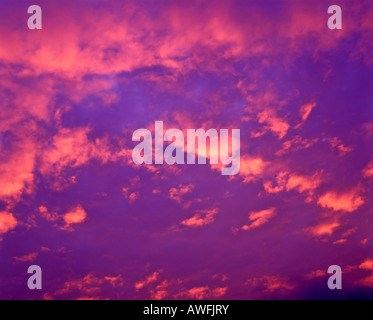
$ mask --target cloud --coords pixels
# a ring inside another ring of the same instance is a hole
[[[318,269],[318,270],[313,271],[306,275],[307,280],[308,279],[312,279],[326,276],[326,272],[322,270]]]
[[[288,178],[288,172],[284,171],[282,171],[278,173],[276,177],[276,182],[274,183],[270,181],[268,181],[264,182],[263,186],[266,192],[269,193],[278,193],[285,190]]]
[[[368,178],[372,177],[373,175],[373,161],[370,161],[367,165],[362,171],[363,177]]]
[[[277,150],[276,155],[280,156],[288,153],[297,151],[309,148],[310,147],[319,141],[319,137],[311,140],[307,139],[303,139],[303,138],[299,136],[295,136],[290,140],[286,141],[282,144],[282,148],[278,151]]]
[[[110,284],[113,287],[118,287],[123,286],[124,282],[122,276],[123,275],[112,276],[108,276],[100,277],[93,273],[90,273],[80,279],[76,279],[67,281],[59,288],[55,292],[51,293],[47,293],[43,296],[45,300],[51,300],[57,297],[69,295],[68,297],[75,296],[79,299],[90,300],[99,299],[98,296],[101,292],[102,286],[106,283]]]
[[[371,276],[368,276],[362,279],[355,281],[355,284],[364,286],[368,287],[373,288],[373,275],[369,275]]]
[[[261,286],[265,288],[265,290],[272,292],[279,290],[292,290],[296,287],[294,285],[290,284],[288,280],[282,277],[278,276],[265,275],[261,277],[258,277],[247,280],[245,284],[248,285],[255,287],[259,287]]]
[[[312,194],[314,190],[318,188],[322,182],[322,178],[319,172],[318,172],[313,175],[309,177],[299,175],[295,174],[291,174],[288,179],[286,185],[286,189],[287,191],[294,190],[298,191],[300,193],[307,192],[311,194]]]
[[[345,146],[342,142],[338,137],[333,137],[335,138],[329,139],[329,142],[333,150],[338,152],[340,157],[342,157],[346,155],[348,153],[353,151],[353,149],[354,148]]]
[[[32,253],[31,253],[21,257],[14,257],[14,260],[21,262],[30,262],[34,261],[37,257],[38,256],[38,252],[34,252]]]
[[[289,192],[289,191],[294,190],[300,193],[306,193],[310,196],[312,196],[315,190],[320,186],[323,181],[322,177],[321,172],[317,172],[310,176],[300,175],[296,173],[289,173],[285,171],[282,171],[277,174],[276,178],[276,182],[266,181],[263,185],[266,192],[271,193],[277,193],[285,190]]]
[[[40,216],[44,219],[48,220],[46,221],[52,221],[50,222],[57,221],[60,217],[55,213],[50,213],[48,209],[44,206],[40,206],[39,209]]]
[[[270,110],[264,110],[258,114],[258,122],[265,125],[265,129],[267,129],[271,131],[281,139],[286,135],[290,127],[290,126],[285,120],[275,116],[274,111]]]
[[[310,233],[312,236],[316,237],[331,236],[336,229],[340,227],[340,223],[337,221],[334,221],[330,222],[323,222],[317,225],[312,227],[306,228],[306,231]]]
[[[72,227],[77,224],[79,224],[85,221],[87,217],[87,213],[86,212],[81,205],[79,205],[74,208],[68,212],[63,215],[63,219],[66,225],[62,228],[65,230],[73,230]]]
[[[138,199],[140,195],[139,192],[132,192],[128,191],[131,189],[129,187],[126,187],[122,188],[122,190],[125,196],[129,201],[129,203],[133,203]]]
[[[151,299],[154,300],[161,300],[165,298],[168,294],[169,293],[165,290],[159,290],[157,291],[152,293],[151,295]]]
[[[182,221],[181,224],[185,226],[194,228],[199,227],[213,223],[215,219],[214,219],[219,210],[218,208],[214,208],[216,209],[205,210],[201,210],[197,211],[200,213],[195,214],[193,217]]]
[[[176,295],[177,300],[178,299],[182,298],[183,299],[194,299],[201,300],[208,299],[219,298],[223,297],[226,293],[228,288],[226,287],[220,287],[213,289],[208,288],[210,287],[205,286],[203,287],[195,287],[188,290],[185,290]]]
[[[373,259],[369,258],[367,258],[364,262],[359,265],[359,269],[370,271],[371,271],[371,274],[366,277],[362,279],[360,279],[355,282],[356,284],[373,288]]]
[[[252,222],[248,225],[245,225],[241,228],[244,230],[249,230],[255,228],[256,228],[268,222],[270,218],[274,217],[276,213],[276,209],[274,208],[270,208],[265,210],[254,212],[249,213],[249,220]]]
[[[178,202],[179,203],[181,203],[182,197],[183,196],[193,191],[195,186],[192,184],[184,185],[180,184],[177,188],[175,187],[171,188],[169,191],[169,198],[174,200]]]
[[[160,274],[160,272],[154,272],[154,273],[150,275],[143,281],[137,282],[135,285],[135,289],[138,290],[142,289],[143,288],[147,285],[151,283],[156,281],[158,278]]]
[[[344,238],[342,239],[340,239],[333,242],[333,244],[336,244],[334,245],[338,244],[342,244],[347,242],[348,240]]]
[[[329,208],[335,211],[350,212],[356,211],[360,206],[364,204],[364,200],[358,193],[358,189],[355,189],[348,192],[339,194],[333,191],[327,192],[320,196],[318,200],[318,204],[325,208]]]
[[[12,213],[8,213],[8,212],[3,211],[1,212],[0,213],[0,241],[1,239],[1,235],[2,235],[12,230],[17,226],[18,222],[17,220]]]
[[[81,166],[89,162],[90,160],[95,159],[99,160],[103,163],[106,163],[110,160],[114,160],[115,154],[109,148],[107,138],[100,139],[98,138],[92,141],[88,138],[88,135],[91,130],[85,126],[81,128],[76,128],[72,129],[68,128],[62,128],[53,138],[52,146],[43,152],[41,170],[43,174],[49,173],[57,171],[59,172],[67,167],[76,167]]]
[[[120,287],[124,285],[124,281],[122,275],[118,274],[120,275],[114,276],[104,276],[104,280],[109,282],[113,287]]]
[[[360,269],[373,271],[373,259],[369,258],[367,258],[364,262],[359,265],[359,267]]]
[[[262,174],[267,164],[262,158],[258,157],[252,157],[247,155],[243,155],[241,158],[240,163],[240,170],[239,175],[245,178],[243,182],[249,182],[254,180],[254,179]]]
[[[14,142],[14,152],[0,150],[3,152],[0,163],[0,183],[1,187],[0,194],[0,198],[4,200],[11,198],[12,199],[18,199],[23,192],[31,193],[33,189],[32,190],[34,179],[35,153],[33,141],[26,138],[24,142]]]
[[[305,104],[300,107],[300,112],[301,118],[303,122],[307,120],[312,110],[316,107],[316,103],[307,103],[309,104]]]
[[[122,190],[127,200],[128,198],[129,202],[130,203],[134,203],[139,198],[140,194],[139,192],[133,191],[133,188],[138,187],[140,183],[140,179],[141,180],[139,176],[134,176],[136,177],[129,179],[130,185],[131,186],[123,187]]]

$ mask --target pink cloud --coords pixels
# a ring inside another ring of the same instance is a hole
[[[286,186],[286,191],[295,190],[299,192],[299,193],[308,192],[312,194],[314,190],[318,188],[322,182],[322,178],[320,174],[321,173],[315,173],[314,175],[309,177],[297,175],[298,174],[291,174],[288,179]]]
[[[373,176],[373,161],[370,161],[364,169],[363,169],[362,173],[365,178],[369,178]]]
[[[254,287],[261,286],[265,287],[266,290],[272,292],[278,290],[292,290],[295,288],[294,285],[290,284],[287,279],[277,276],[263,275],[265,276],[250,279],[244,284],[252,286]]]
[[[139,192],[130,192],[130,187],[126,187],[122,188],[122,190],[125,196],[129,201],[129,203],[133,203],[138,199],[140,195]]]
[[[278,193],[285,190],[288,178],[288,172],[284,171],[282,171],[277,174],[275,183],[270,181],[268,181],[264,182],[263,186],[266,192],[271,193]]]
[[[344,238],[342,239],[340,239],[333,242],[333,244],[337,245],[338,244],[342,244],[347,242],[348,240]]]
[[[179,203],[181,203],[182,197],[183,196],[187,194],[192,192],[194,189],[194,185],[192,184],[184,185],[180,184],[177,188],[175,187],[171,188],[169,191],[169,198],[174,200],[178,202]]]
[[[47,293],[43,296],[45,300],[52,300],[56,297],[66,295],[68,294],[77,296],[77,299],[92,300],[101,299],[97,297],[99,293],[100,295],[102,285],[105,283],[109,283],[112,287],[123,286],[124,281],[121,275],[115,276],[110,276],[100,277],[92,273],[90,273],[80,279],[76,279],[67,281],[59,288],[55,292],[51,293]]]
[[[282,144],[282,148],[278,151],[277,150],[276,155],[280,156],[288,153],[301,150],[306,149],[310,147],[319,141],[319,139],[317,138],[311,140],[307,139],[303,139],[303,138],[299,136],[295,136],[290,140],[286,141]]]
[[[244,230],[249,230],[255,228],[256,228],[268,222],[270,218],[274,217],[276,213],[276,212],[275,208],[270,208],[268,209],[256,212],[251,212],[249,215],[249,220],[252,222],[248,225],[245,225],[241,228]]]
[[[243,155],[242,157],[241,155],[240,166],[240,170],[239,175],[243,177],[244,177],[244,182],[249,182],[251,181],[262,174],[267,164],[262,158],[258,157],[252,157],[248,155]]]
[[[316,107],[316,103],[307,103],[309,104],[305,104],[300,107],[300,112],[301,118],[303,122],[308,119],[309,116],[312,110]]]
[[[1,235],[2,235],[12,230],[17,226],[18,222],[17,220],[12,213],[8,213],[8,212],[3,211],[1,212],[0,213],[0,241],[1,239]]]
[[[94,141],[89,140],[88,135],[90,128],[78,128],[72,129],[62,128],[53,138],[53,142],[52,147],[44,151],[43,158],[42,156],[43,162],[41,169],[43,173],[47,173],[55,171],[60,171],[66,167],[77,167],[85,164],[92,159],[97,159],[105,163],[113,159],[113,154],[110,150],[106,139],[97,139]]]
[[[124,285],[124,281],[122,275],[119,275],[115,276],[106,276],[105,275],[104,280],[109,282],[113,287],[120,287]]]
[[[358,266],[360,270],[361,269],[364,270],[371,271],[371,274],[364,278],[356,281],[355,283],[358,285],[366,286],[368,287],[372,287],[373,289],[373,259],[369,258],[368,257],[365,261]]]
[[[331,236],[336,229],[340,227],[340,223],[336,221],[331,221],[333,222],[323,222],[315,226],[307,228],[306,231],[310,233],[312,236],[316,237]]]
[[[270,110],[265,110],[258,114],[258,121],[260,124],[264,124],[266,129],[268,129],[271,131],[281,139],[286,135],[290,127],[290,126],[285,120],[275,116],[274,112]]]
[[[204,299],[219,298],[223,297],[226,293],[228,288],[226,287],[219,287],[214,289],[210,289],[210,288],[206,286],[204,287],[195,287],[191,289],[187,290],[185,290],[176,295],[176,298],[191,299],[203,300]]]
[[[87,217],[87,213],[86,212],[81,205],[79,205],[74,208],[68,212],[63,215],[63,219],[66,225],[62,228],[65,230],[72,230],[73,225],[79,224],[85,221]]]
[[[263,184],[265,191],[269,193],[276,193],[284,191],[289,191],[294,190],[300,193],[306,193],[310,196],[312,196],[315,190],[320,186],[323,181],[322,177],[321,172],[317,172],[310,176],[300,175],[296,173],[289,174],[287,171],[282,171],[277,174],[275,182],[267,181]]]
[[[187,219],[181,222],[181,225],[194,228],[199,227],[213,223],[215,215],[218,213],[219,209],[215,208],[216,209],[204,210],[197,211],[200,212],[196,214],[191,218]]]
[[[346,155],[348,153],[353,151],[353,149],[352,147],[348,147],[345,145],[343,143],[338,137],[333,137],[335,138],[329,139],[329,142],[333,150],[337,151],[341,157]]]
[[[135,285],[136,290],[140,290],[141,289],[147,285],[151,283],[156,281],[158,278],[160,274],[160,272],[154,272],[154,273],[150,275],[143,281],[137,282]]]
[[[373,271],[373,259],[369,258],[367,258],[364,262],[359,265],[359,268],[365,270],[369,270]]]
[[[44,206],[40,206],[39,209],[40,216],[48,221],[56,221],[60,218],[59,217],[56,213],[50,213],[48,209]]]
[[[35,153],[33,141],[26,139],[23,143],[18,143],[14,146],[17,151],[10,154],[5,153],[5,157],[3,161],[1,161],[0,172],[0,183],[1,187],[0,194],[0,198],[5,200],[9,198],[19,198],[23,192],[31,193],[33,189],[34,176],[33,172],[35,164]]]
[[[318,204],[325,208],[329,208],[335,211],[350,212],[356,211],[360,206],[364,204],[364,200],[358,193],[358,189],[355,189],[348,192],[339,194],[333,191],[327,192],[320,196],[318,200]]]
[[[369,275],[371,276],[368,276],[362,279],[356,281],[355,283],[358,285],[360,285],[373,288],[373,275]]]
[[[37,258],[38,254],[37,252],[32,252],[34,253],[31,253],[21,257],[14,257],[15,260],[21,262],[31,262],[35,260]]]
[[[159,290],[157,291],[152,293],[151,295],[151,299],[154,300],[161,300],[165,298],[168,294],[169,293],[165,290]]]
[[[322,270],[318,269],[318,270],[313,271],[305,276],[307,277],[305,278],[312,279],[321,277],[326,276],[326,272]]]

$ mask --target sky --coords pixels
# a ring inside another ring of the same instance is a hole
[[[373,3],[369,1],[281,0],[149,1],[47,1],[1,0],[0,10],[0,299],[197,299],[373,299],[373,293],[373,53]],[[154,132],[155,121],[163,121],[165,129],[240,129],[240,173],[232,176],[221,175],[221,164],[138,165],[132,160],[133,132],[142,127]],[[29,30],[27,7],[36,3],[42,8],[42,30]],[[343,29],[330,30],[327,25],[329,4],[342,7]],[[43,289],[29,291],[27,270],[33,264],[42,268]],[[327,285],[330,265],[340,265],[343,276],[343,290],[330,290]]]

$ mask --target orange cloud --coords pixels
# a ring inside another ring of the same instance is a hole
[[[14,217],[12,213],[8,213],[8,212],[3,211],[1,212],[0,213],[0,241],[1,239],[1,235],[6,233],[13,229],[17,226],[18,222],[16,218]]]
[[[360,206],[364,204],[364,199],[358,194],[358,190],[356,189],[342,194],[338,194],[332,191],[324,193],[318,200],[318,204],[325,208],[329,208],[335,211],[352,212],[357,210]]]
[[[268,209],[256,212],[251,212],[249,215],[249,220],[252,221],[250,225],[245,225],[241,228],[244,230],[248,230],[259,227],[260,226],[268,222],[271,217],[275,216],[276,212],[275,208],[271,208],[269,209]]]
[[[215,208],[216,209],[206,210],[202,210],[198,211],[199,213],[194,215],[193,217],[185,220],[180,223],[185,226],[194,228],[199,227],[213,223],[215,215],[218,213],[219,209]]]

